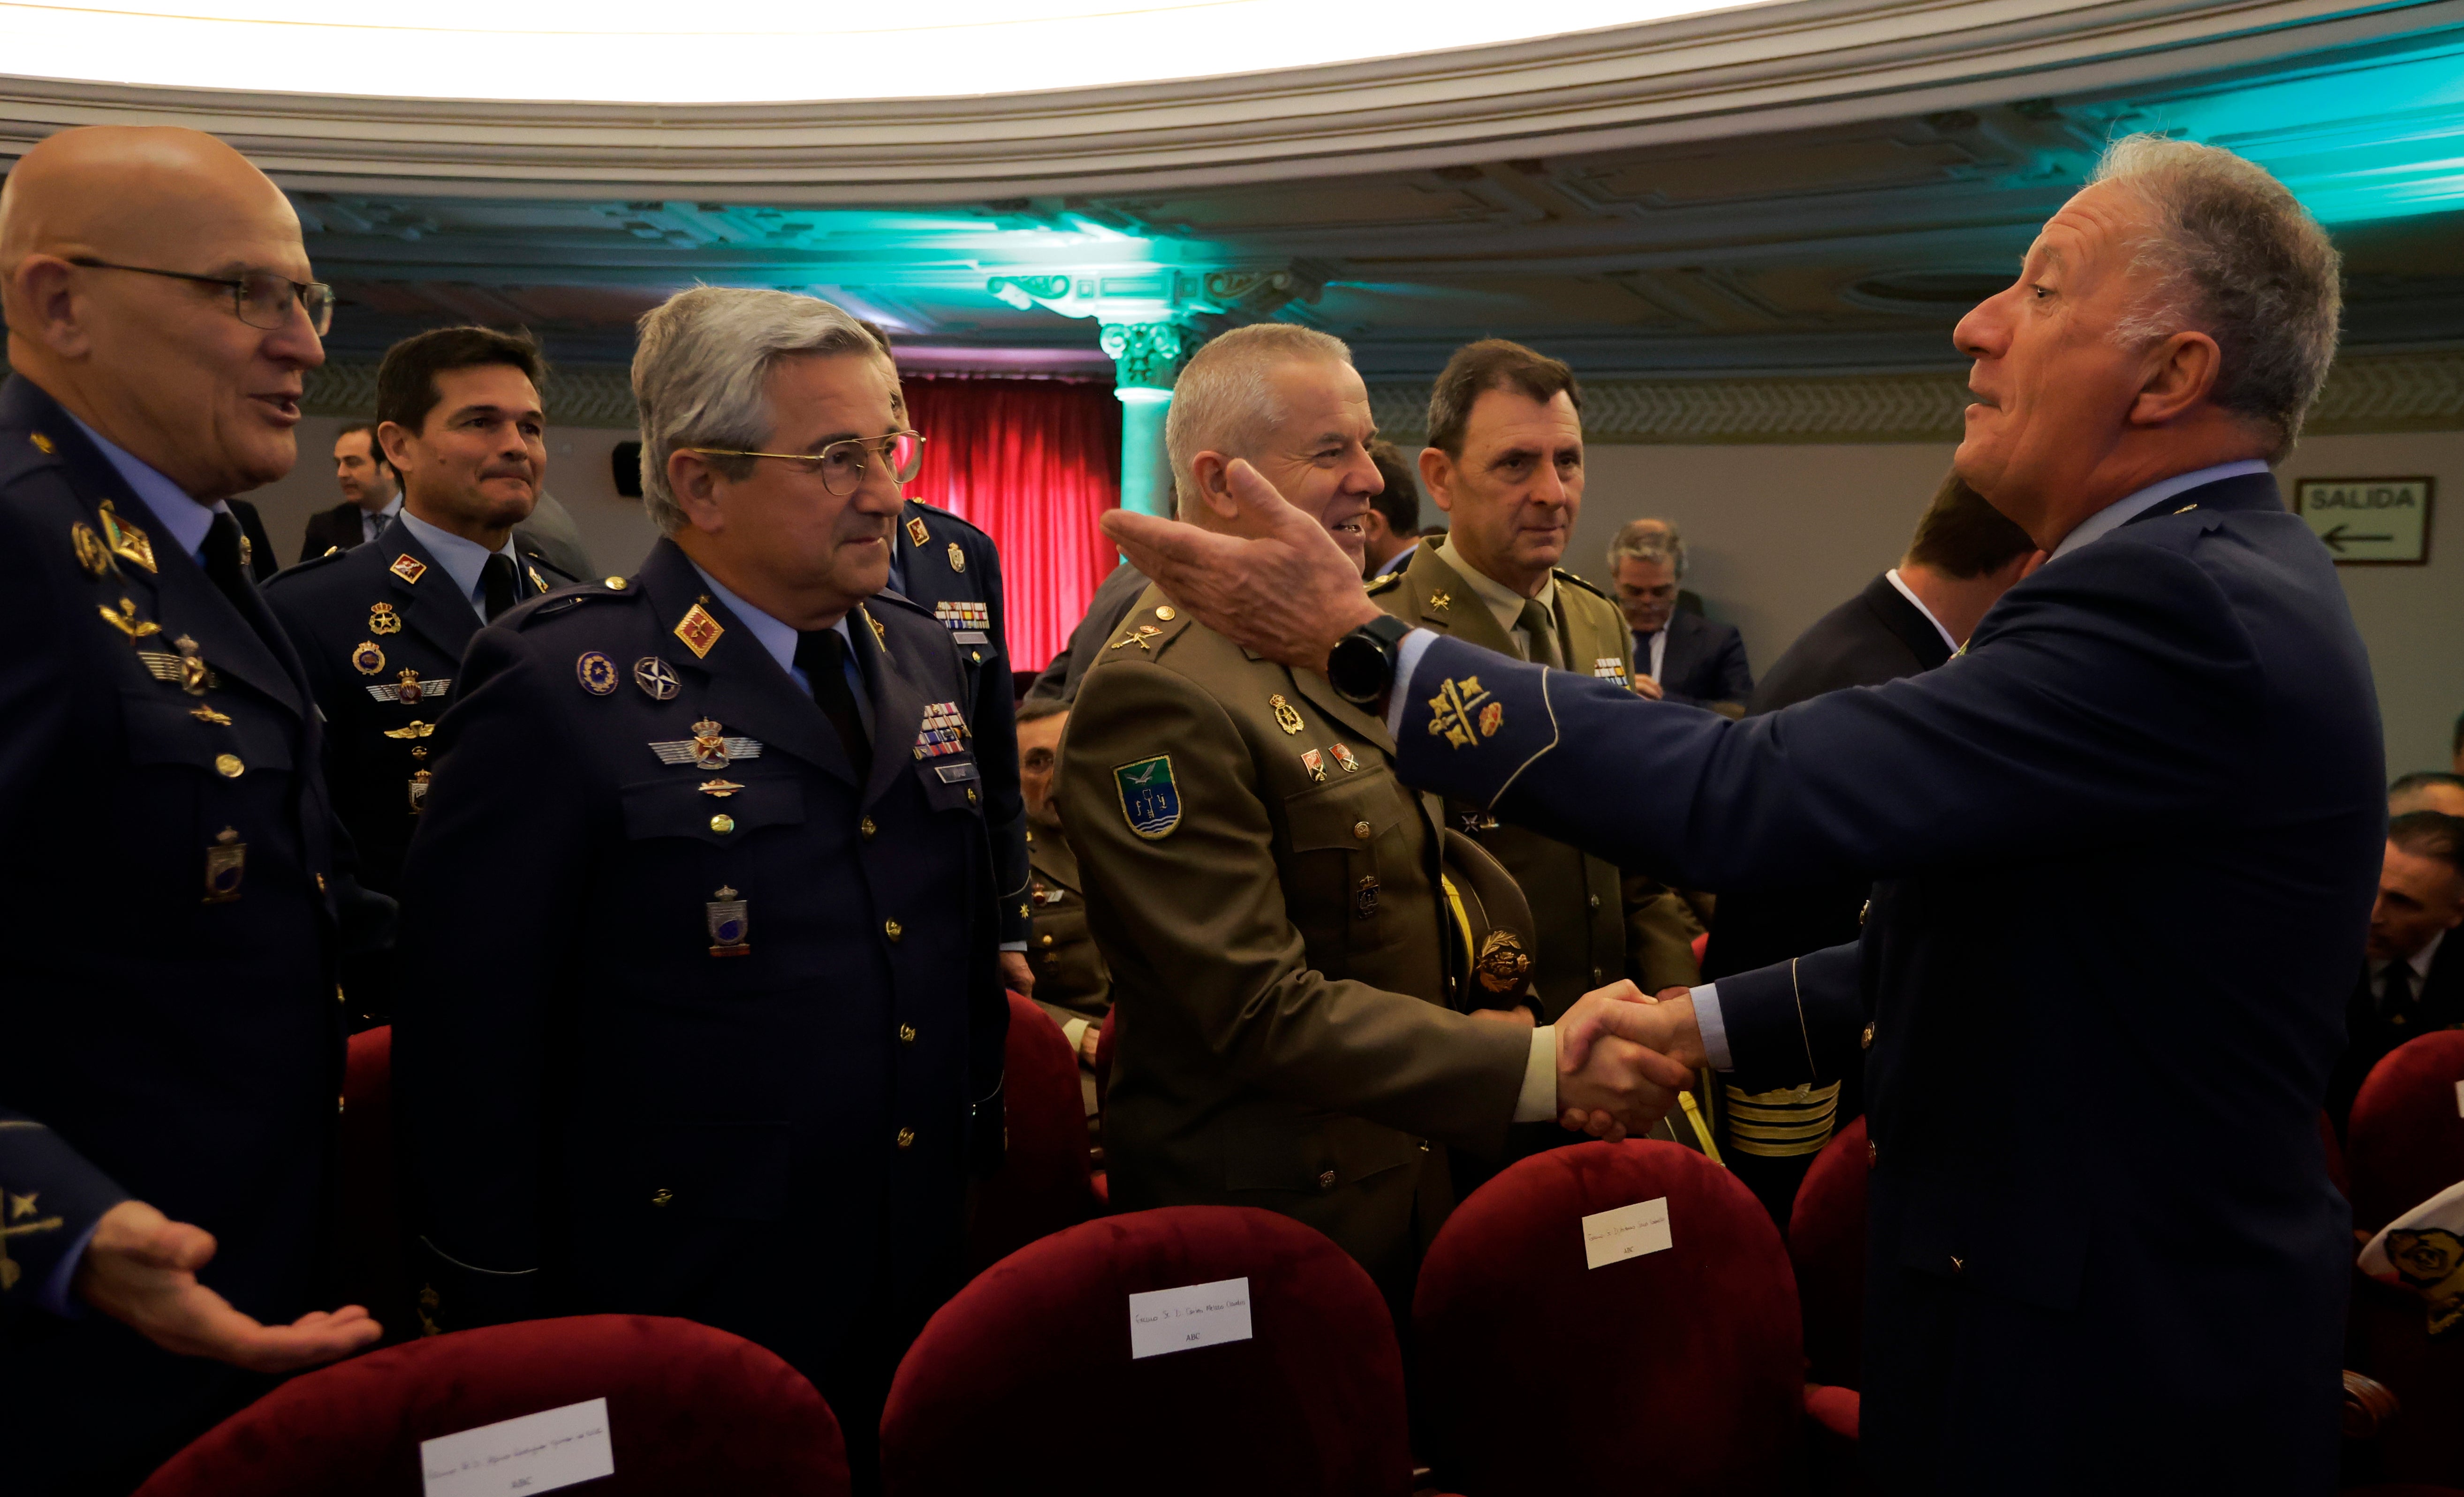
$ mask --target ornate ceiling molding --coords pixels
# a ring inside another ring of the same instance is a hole
[[[908,203],[1220,185],[1599,150],[1982,104],[2023,95],[2123,87],[2464,25],[2464,0],[2332,5],[2304,0],[1781,0],[1715,13],[1504,45],[1315,68],[1126,87],[935,99],[754,105],[595,105],[363,99],[122,86],[18,77],[0,79],[0,154],[72,123],[185,123],[224,135],[292,187],[347,192],[379,187],[486,196],[693,194],[717,201]]]

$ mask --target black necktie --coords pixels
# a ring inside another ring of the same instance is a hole
[[[209,577],[246,619],[251,617],[251,606],[246,598],[249,586],[241,556],[242,530],[235,517],[227,512],[218,512],[214,516],[202,547],[203,565]]]
[[[858,708],[846,675],[846,642],[834,628],[801,632],[794,662],[806,677],[816,703],[831,720],[860,780],[869,775],[869,746]]]
[[[484,563],[481,580],[484,617],[492,622],[515,603],[518,590],[515,565],[511,558],[499,553],[490,555]]]
[[[2414,1026],[2414,997],[2411,985],[2412,971],[2407,961],[2397,958],[2385,968],[2380,1010],[2388,1024],[2400,1031],[2410,1032]]]

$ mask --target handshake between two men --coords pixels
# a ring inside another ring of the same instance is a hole
[[[1658,997],[1644,996],[1633,982],[1623,980],[1584,996],[1555,1023],[1560,1125],[1608,1142],[1647,1132],[1671,1111],[1705,1062],[1689,989],[1670,987]]]

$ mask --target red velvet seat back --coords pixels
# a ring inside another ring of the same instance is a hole
[[[342,1303],[363,1304],[384,1326],[387,1344],[417,1336],[419,1330],[407,1279],[399,1217],[390,1110],[390,1026],[381,1026],[351,1036],[348,1046],[341,1123],[340,1243]]]
[[[1040,1237],[1084,1222],[1094,1212],[1084,1106],[1076,1058],[1057,1025],[1029,1001],[1012,991],[1003,1081],[1006,1149],[1001,1169],[979,1186],[969,1244],[971,1268],[982,1268]]]
[[[2346,1157],[2356,1228],[2375,1231],[2405,1211],[2464,1178],[2464,1116],[2459,1116],[2457,1083],[2464,1080],[2464,1030],[2423,1035],[2400,1046],[2377,1063],[2358,1092],[2348,1122]]]
[[[1860,1114],[1829,1142],[1810,1167],[1793,1204],[1788,1245],[1803,1308],[1803,1332],[1811,1382],[1859,1388],[1866,1255],[1867,1136],[1866,1121]]]
[[[1420,1272],[1414,1312],[1421,1358],[1420,1392],[1440,1486],[1479,1497],[1568,1497],[1581,1493],[1768,1494],[1793,1490],[1801,1436],[1805,1384],[1796,1290],[1779,1234],[1750,1190],[1698,1154],[1662,1141],[1579,1144],[1529,1157],[1501,1172],[1458,1207],[1434,1244]],[[1588,1269],[1583,1218],[1663,1197],[1667,1202],[1669,1248]]]
[[[1062,1491],[1085,1497],[1404,1497],[1412,1486],[1400,1360],[1387,1310],[1366,1272],[1324,1236],[1287,1218],[1254,1208],[1172,1207],[1099,1219],[1028,1245],[981,1274],[934,1316],[900,1366],[883,1417],[881,1460],[889,1497],[989,1497],[995,1493]],[[1132,1360],[1129,1295],[1244,1277],[1248,1280],[1253,1337]]]
[[[680,1492],[756,1492],[782,1497],[845,1497],[848,1475],[839,1425],[819,1394],[781,1359],[748,1341],[692,1322],[665,1317],[599,1315],[510,1324],[407,1342],[294,1378],[210,1431],[166,1464],[140,1490],[140,1497],[320,1497],[344,1492],[381,1497],[420,1497],[420,1442],[605,1397],[614,1475],[585,1484],[593,1497],[662,1497]]]

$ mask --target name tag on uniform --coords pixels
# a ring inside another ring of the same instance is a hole
[[[955,783],[979,779],[978,765],[971,761],[955,764],[935,766],[936,773],[944,783]]]
[[[985,631],[969,629],[956,631],[953,637],[956,643],[963,645],[983,645],[989,643],[989,636]]]

